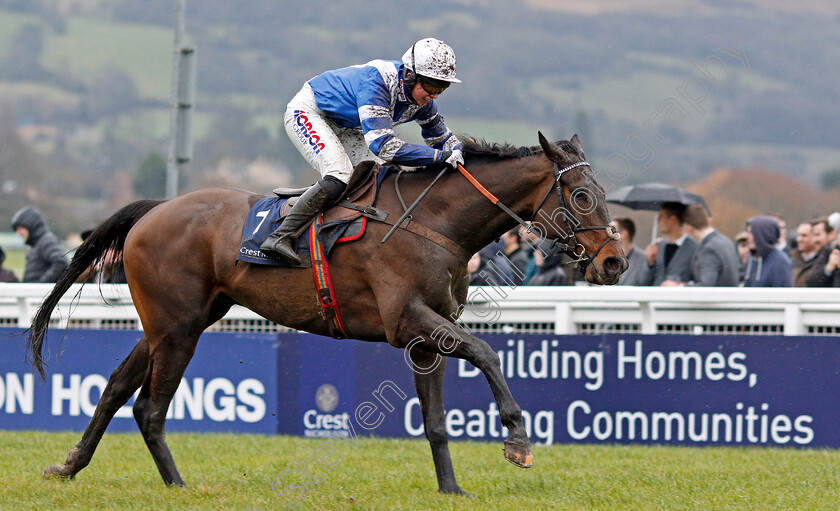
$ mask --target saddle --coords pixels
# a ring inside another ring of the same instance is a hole
[[[364,216],[381,221],[388,217],[386,213],[373,207],[375,205],[378,193],[377,176],[381,167],[372,161],[364,161],[355,167],[344,194],[335,204],[325,210],[323,218],[323,224],[339,221],[352,221]],[[280,218],[285,217],[300,197],[309,187],[302,188],[278,188],[272,191],[278,197],[288,199],[280,211]]]

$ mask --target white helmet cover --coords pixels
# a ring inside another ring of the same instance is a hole
[[[456,69],[456,58],[452,48],[440,40],[432,38],[426,38],[418,41],[404,53],[401,61],[418,75],[452,83],[462,83],[455,77]]]

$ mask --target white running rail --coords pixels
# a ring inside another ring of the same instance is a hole
[[[527,287],[472,287],[460,323],[478,333],[506,333],[585,334],[621,333],[655,334],[660,333],[840,336],[840,290],[804,288],[664,288],[619,286]],[[53,327],[101,329],[142,329],[126,285],[88,284],[80,290],[77,284],[64,296],[52,318]],[[0,284],[0,326],[27,328],[43,298],[52,288],[52,284]],[[220,331],[272,332],[288,330],[266,320],[243,307],[236,306],[211,330]]]

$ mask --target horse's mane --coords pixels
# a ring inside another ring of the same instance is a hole
[[[508,159],[521,158],[543,153],[542,147],[538,146],[527,147],[523,146],[518,147],[508,143],[490,143],[483,139],[476,139],[467,135],[460,135],[458,138],[462,141],[464,148],[463,150],[465,157],[471,160],[492,161]],[[555,142],[563,151],[569,152],[574,154],[578,154],[576,150],[569,141],[564,141]]]

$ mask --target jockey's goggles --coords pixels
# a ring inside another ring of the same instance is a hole
[[[449,87],[450,83],[445,81],[425,77],[421,76],[418,76],[418,82],[421,86],[425,92],[431,95],[438,95],[445,91]]]

